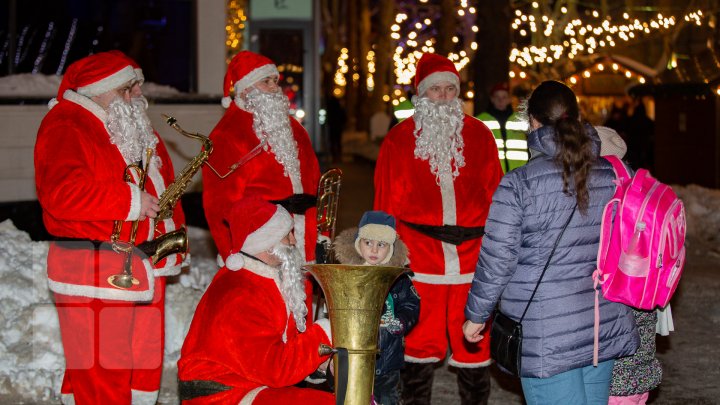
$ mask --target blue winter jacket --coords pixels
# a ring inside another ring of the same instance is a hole
[[[563,193],[562,170],[553,159],[557,152],[554,136],[554,127],[544,126],[528,134],[528,145],[532,156],[529,162],[504,176],[494,194],[487,221],[480,255],[465,312],[467,319],[477,323],[487,322],[499,301],[499,310],[515,320],[519,320],[559,234],[575,204],[575,197]],[[597,158],[588,177],[589,208],[585,216],[577,209],[559,243],[551,262],[523,321],[522,377],[546,378],[565,371],[591,365],[593,360],[594,292],[592,274],[596,267],[602,210],[614,193],[614,173],[609,162]],[[640,344],[631,310],[622,304],[606,301],[599,293],[600,307],[599,362],[633,354]],[[591,135],[595,155],[599,152],[600,142],[594,127],[585,126]]]

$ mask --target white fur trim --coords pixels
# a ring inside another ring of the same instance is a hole
[[[113,74],[86,86],[80,87],[77,88],[77,93],[87,97],[92,97],[97,96],[118,88],[127,83],[136,79],[136,75],[132,66],[128,65]]]
[[[138,219],[140,215],[141,207],[141,191],[137,185],[128,182],[127,184],[130,188],[131,193],[130,208],[127,216],[125,221],[134,221]]]
[[[161,277],[174,276],[180,274],[182,268],[185,263],[176,265],[172,264],[168,264],[161,268],[157,268],[153,270],[153,274],[157,277]],[[177,256],[173,255],[169,257],[175,262]]]
[[[99,105],[93,101],[89,98],[79,94],[73,91],[68,89],[63,95],[63,99],[76,103],[90,112],[94,115],[105,125],[107,118],[107,112]]]
[[[235,83],[234,87],[235,95],[238,96],[247,88],[253,85],[258,81],[266,77],[274,75],[279,75],[278,68],[273,64],[266,64],[255,69],[246,74],[245,76]]]
[[[259,393],[269,387],[265,386],[261,386],[252,390],[245,395],[240,402],[239,405],[251,405]]]
[[[133,302],[146,302],[152,300],[154,293],[154,281],[153,269],[149,260],[142,260],[148,281],[148,289],[143,291],[135,291],[123,290],[111,287],[98,287],[86,285],[70,284],[57,281],[48,278],[48,283],[49,289],[55,293],[72,296],[80,296],[101,299],[106,299]]]
[[[216,262],[218,266],[219,267],[223,267],[225,264],[222,256],[218,253],[216,257]]]
[[[230,105],[232,101],[232,98],[228,96],[224,97],[222,97],[221,102],[222,107],[226,109],[229,108]]]
[[[131,400],[132,405],[152,405],[156,404],[158,397],[159,391],[143,391],[132,389],[131,392],[132,398],[132,402]]]
[[[440,190],[441,194],[443,223],[447,225],[457,225],[457,210],[456,199],[453,178],[450,174],[440,175]],[[460,274],[460,263],[457,246],[449,243],[441,242],[444,260],[444,272],[446,276],[456,276]]]
[[[476,368],[487,367],[492,364],[493,360],[491,359],[482,362],[472,363],[467,363],[459,362],[451,356],[448,360],[448,365],[459,368]]]
[[[289,213],[282,207],[278,205],[276,211],[270,219],[263,225],[247,236],[240,250],[252,255],[269,250],[274,246],[292,230],[293,226],[293,220]]]
[[[279,290],[279,269],[268,265],[261,261],[249,257],[245,257],[245,264],[244,268],[252,273],[262,277],[274,280]]]
[[[326,318],[322,318],[315,321],[316,324],[319,325],[327,337],[330,342],[332,342],[332,338],[331,325],[330,320]]]
[[[48,109],[51,110],[54,106],[58,104],[60,102],[56,99],[58,98],[53,98],[49,100],[48,105]]]
[[[428,284],[447,285],[468,284],[472,282],[475,273],[460,274],[452,275],[444,275],[426,274],[414,272],[413,280],[416,281]]]
[[[371,223],[365,225],[359,229],[358,234],[358,238],[361,238],[369,240],[381,241],[390,244],[394,243],[397,235],[396,230],[390,226],[382,224]]]
[[[427,76],[418,84],[417,91],[417,96],[422,97],[427,90],[427,89],[440,82],[449,82],[455,85],[459,93],[460,87],[460,82],[458,76],[448,71],[439,71],[431,74]]]
[[[61,403],[65,405],[75,405],[74,394],[70,393],[72,394],[61,394]]]
[[[403,359],[407,362],[414,363],[433,363],[440,362],[442,359],[434,357],[422,358],[415,357],[405,354]]]
[[[244,259],[242,253],[234,253],[230,254],[225,262],[225,266],[230,270],[235,271],[242,269],[244,266]]]

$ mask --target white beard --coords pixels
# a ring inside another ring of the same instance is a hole
[[[464,115],[461,101],[457,98],[448,102],[434,102],[425,97],[415,99],[415,107],[414,116],[415,126],[414,135],[416,139],[414,154],[415,158],[429,161],[431,173],[436,176],[436,183],[440,184],[440,178],[456,178],[459,174],[459,169],[465,165],[463,153],[464,145],[462,134]]]
[[[118,149],[127,162],[131,163],[142,161],[146,149],[150,148],[154,151],[158,141],[154,134],[149,120],[145,112],[147,105],[147,101],[143,98],[133,99],[131,103],[127,103],[120,98],[113,100],[108,107],[108,116],[106,124],[110,134],[110,139],[112,144],[116,145]],[[155,161],[159,165],[159,158]]]
[[[303,333],[306,329],[306,318],[308,311],[305,301],[307,297],[305,289],[305,278],[302,270],[303,260],[300,252],[296,247],[282,244],[278,244],[273,248],[271,253],[281,260],[280,273],[280,291],[288,309],[292,312],[298,331]]]
[[[277,162],[283,166],[285,177],[300,179],[300,166],[298,158],[298,145],[294,138],[290,122],[289,109],[289,102],[286,96],[281,92],[269,93],[254,89],[246,95],[246,101],[237,105],[253,114],[253,128],[256,135],[261,142],[268,141],[263,150],[268,150],[268,145],[274,155]],[[235,98],[237,103],[239,98]]]

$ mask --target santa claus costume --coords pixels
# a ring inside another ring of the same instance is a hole
[[[478,120],[462,113],[460,101],[455,99],[455,125],[433,146],[422,136],[432,128],[432,117],[424,121],[425,126],[418,127],[418,101],[415,115],[392,128],[383,142],[376,165],[374,209],[386,211],[397,218],[397,231],[407,245],[413,261],[414,283],[423,303],[418,324],[407,336],[405,353],[406,369],[403,373],[411,373],[414,365],[428,365],[445,360],[449,346],[451,353],[449,364],[462,370],[487,366],[490,362],[488,338],[475,345],[466,342],[462,335],[463,311],[479,254],[482,233],[492,196],[502,174],[492,133]],[[422,98],[427,90],[437,84],[449,82],[459,91],[460,77],[452,62],[436,54],[425,54],[418,63],[415,83],[418,95]],[[415,367],[424,374],[416,376],[426,393],[415,393],[429,401],[433,367]],[[435,116],[435,122],[446,121],[445,113]],[[440,111],[449,111],[449,107],[442,106]]]
[[[135,141],[122,141],[123,131],[112,132],[108,111],[90,99],[129,85],[138,78],[128,58],[118,52],[103,52],[86,57],[69,66],[61,84],[57,98],[50,102],[51,110],[41,122],[35,148],[35,167],[37,192],[46,228],[57,240],[50,245],[48,256],[48,278],[58,312],[66,364],[66,370],[61,393],[64,403],[89,404],[156,403],[162,368],[164,336],[164,276],[179,274],[183,256],[172,254],[154,266],[147,257],[135,253],[131,255],[133,275],[138,283],[125,289],[113,286],[108,281],[111,276],[122,272],[128,254],[114,251],[110,242],[115,220],[124,221],[118,240],[128,242],[132,222],[140,218],[141,196],[137,175],[125,181],[125,167],[133,162],[148,168],[145,192],[159,197],[174,178],[172,163],[163,143],[148,123]],[[136,245],[184,225],[184,215],[178,204],[172,217],[156,225],[151,219],[138,222]],[[148,166],[145,161],[145,148],[153,151]],[[142,162],[134,161],[139,155]]]
[[[294,296],[286,291],[292,278],[301,274],[298,266],[296,270],[272,266],[254,257],[279,245],[292,229],[293,223],[291,216],[283,207],[250,197],[238,201],[233,207],[228,220],[232,238],[231,253],[209,286],[198,305],[178,362],[181,398],[184,404],[234,403],[247,404],[332,404],[335,400],[332,394],[311,389],[302,389],[293,386],[314,372],[328,357],[318,355],[319,344],[330,344],[330,329],[328,319],[323,319],[313,324],[305,324],[303,312],[293,305],[305,305],[302,296]],[[294,291],[302,291],[301,280]],[[302,262],[297,253],[297,265]]]
[[[282,205],[293,215],[298,245],[307,261],[314,261],[317,235],[316,206],[315,202],[320,174],[318,161],[306,130],[293,118],[289,116],[287,108],[278,116],[273,128],[266,131],[260,128],[258,114],[262,113],[263,105],[254,110],[242,97],[243,92],[252,88],[255,83],[278,73],[277,67],[266,57],[247,51],[242,51],[232,58],[225,76],[223,105],[228,109],[209,136],[215,146],[207,165],[203,165],[203,201],[205,214],[221,260],[226,259],[231,247],[230,230],[223,220],[232,204],[242,198],[251,195]],[[229,96],[230,89],[234,89],[234,101]]]

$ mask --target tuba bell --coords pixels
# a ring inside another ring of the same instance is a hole
[[[390,289],[395,280],[408,270],[398,267],[328,264],[313,264],[304,266],[317,280],[325,294],[328,306],[332,332],[333,348],[323,345],[318,349],[321,355],[333,353],[340,350],[347,351],[347,388],[345,392],[335,392],[339,402],[348,405],[366,405],[370,403],[375,373],[375,362],[378,351],[378,339],[380,319],[383,305]],[[339,387],[339,368],[345,368],[334,355],[335,387]]]

